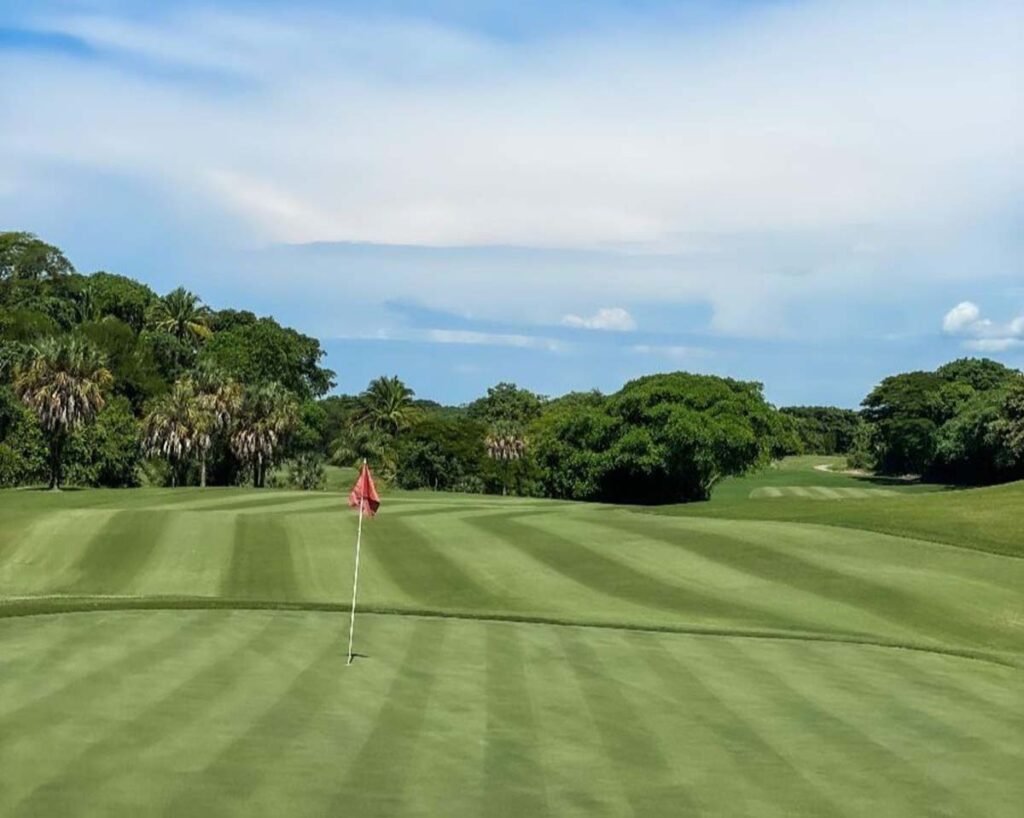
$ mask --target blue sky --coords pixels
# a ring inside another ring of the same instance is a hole
[[[915,3],[770,0],[763,2],[472,2],[278,3],[235,0],[160,4],[135,0],[0,2],[0,229],[28,229],[64,247],[80,270],[109,269],[143,279],[162,292],[182,282],[212,304],[265,312],[321,338],[344,391],[356,391],[377,373],[400,374],[423,396],[459,403],[508,378],[548,394],[595,387],[610,391],[641,373],[685,369],[759,380],[773,402],[855,405],[883,375],[977,353],[1024,365],[1024,100],[1024,6],[1005,0]]]

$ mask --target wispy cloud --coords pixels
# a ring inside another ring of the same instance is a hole
[[[629,347],[630,351],[637,354],[661,357],[677,361],[705,358],[711,354],[709,349],[698,347],[675,345],[656,345],[638,344]]]
[[[531,349],[540,349],[552,352],[560,352],[566,350],[566,345],[562,342],[551,338],[529,335],[496,333],[462,330],[430,329],[423,334],[424,339],[434,343],[497,346],[504,346]]]
[[[570,345],[557,339],[542,336],[511,333],[499,333],[469,330],[437,329],[381,329],[372,333],[349,335],[336,335],[330,336],[337,340],[358,340],[407,341],[432,344],[507,347],[559,353],[569,351]]]
[[[636,322],[628,311],[620,307],[600,308],[591,316],[585,317],[574,314],[568,314],[562,317],[562,322],[565,326],[595,330],[601,330],[625,332],[636,330]]]

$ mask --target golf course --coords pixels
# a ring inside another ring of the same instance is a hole
[[[796,457],[756,474],[724,481],[710,502],[651,508],[383,489],[380,515],[365,522],[353,666],[346,668],[346,644],[357,516],[344,503],[350,473],[340,473],[326,492],[213,488],[0,492],[0,815],[474,816],[607,815],[1020,816],[1024,796],[1024,537],[1019,526],[1024,484],[958,491],[873,481],[820,468],[840,459]]]

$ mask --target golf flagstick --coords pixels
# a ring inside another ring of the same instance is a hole
[[[348,650],[347,665],[351,665],[353,661],[353,652],[354,624],[356,608],[356,599],[358,583],[361,540],[364,507],[365,499],[361,497],[359,505],[359,515],[355,556],[355,562],[350,623]]]
[[[353,646],[354,636],[354,627],[357,599],[363,517],[375,515],[380,505],[380,499],[373,481],[366,459],[364,457],[358,480],[349,495],[348,502],[350,507],[358,509],[359,518],[356,545],[348,648],[347,665],[352,665],[354,658]]]

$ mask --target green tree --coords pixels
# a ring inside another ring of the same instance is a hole
[[[466,417],[453,416],[443,413],[424,414],[404,435],[398,450],[397,485],[407,489],[430,488],[436,490],[465,490],[481,485],[485,454],[483,443],[485,428],[482,423]]]
[[[634,503],[660,503],[707,499],[719,480],[769,462],[778,445],[779,415],[763,398],[761,384],[686,373],[647,376],[627,383],[619,392],[605,399],[598,396],[577,396],[571,401],[553,401],[535,427],[534,451],[542,485],[546,494],[574,499],[590,499]]]
[[[394,438],[403,430],[408,428],[419,414],[413,404],[414,391],[403,383],[397,376],[389,377],[383,376],[373,380],[359,397],[359,404],[353,421]]]
[[[228,435],[241,410],[244,400],[244,390],[242,386],[224,374],[210,367],[200,367],[197,371],[195,377],[196,398],[198,406],[198,422],[203,433],[197,439],[196,449],[200,467],[200,486],[205,488],[207,480],[207,460],[215,437]]]
[[[151,348],[140,342],[139,337],[128,324],[117,318],[108,316],[100,320],[83,323],[76,328],[76,332],[85,338],[103,353],[114,378],[114,392],[127,398],[136,412],[140,411],[146,402],[167,389],[167,383],[163,378]]]
[[[236,456],[252,470],[254,488],[264,487],[267,470],[274,464],[281,451],[289,434],[294,430],[298,420],[298,406],[294,396],[279,384],[272,383],[247,387],[230,439],[231,447]]]
[[[87,309],[96,319],[108,316],[118,319],[128,325],[137,334],[144,329],[147,315],[157,300],[156,294],[147,286],[124,276],[101,271],[92,274],[87,280],[87,300],[92,303]]]
[[[1018,374],[1010,383],[1003,398],[998,417],[990,426],[990,432],[997,439],[999,448],[998,459],[1000,467],[1012,471],[1013,478],[1024,478],[1024,375]]]
[[[537,394],[508,382],[502,382],[487,389],[487,395],[469,404],[466,410],[469,416],[489,426],[496,424],[513,424],[522,430],[540,416],[545,399]]]
[[[863,401],[863,417],[871,425],[876,470],[884,474],[920,474],[926,478],[958,482],[987,482],[995,478],[993,445],[985,429],[994,420],[995,406],[1002,392],[1016,375],[1014,371],[996,362],[985,359],[959,359],[931,372],[909,372],[885,378]]]
[[[571,393],[549,403],[541,416],[531,427],[532,455],[537,465],[544,492],[547,496],[570,499],[595,499],[601,496],[603,481],[610,468],[611,460],[610,449],[620,433],[621,422],[608,411],[607,398],[595,392],[587,393]]]
[[[156,399],[144,419],[142,427],[143,445],[148,455],[165,459],[170,467],[171,485],[175,487],[184,482],[185,467],[194,452],[208,449],[211,431],[209,418],[202,405],[193,380],[189,378],[178,379],[169,391]]]
[[[60,489],[65,446],[71,433],[92,421],[105,404],[104,391],[109,388],[113,380],[102,356],[91,344],[73,335],[41,340],[31,348],[27,362],[19,366],[15,374],[14,387],[17,395],[35,414],[49,444],[49,484],[51,489]]]
[[[331,462],[340,466],[350,467],[357,466],[364,459],[370,462],[379,476],[389,481],[395,478],[398,468],[398,454],[393,440],[385,433],[366,424],[350,423],[335,439],[331,445]]]
[[[825,406],[796,406],[780,408],[780,413],[793,421],[792,429],[799,441],[799,452],[789,452],[827,455],[846,454],[851,451],[858,430],[863,422],[858,412],[851,410]]]
[[[139,481],[138,471],[142,454],[138,441],[139,437],[138,425],[130,403],[123,397],[115,395],[109,399],[91,424],[82,427],[71,438],[67,446],[66,471],[70,482],[79,485],[113,487],[117,488],[137,486]]]
[[[45,479],[47,471],[47,450],[45,438],[33,413],[17,399],[12,389],[3,386],[0,390],[0,486],[5,487],[34,483]]]
[[[194,347],[213,336],[209,326],[209,311],[202,303],[199,297],[179,286],[154,303],[150,309],[149,322],[153,329],[166,333],[174,338],[182,345],[188,347]]]
[[[0,282],[9,281],[38,281],[44,279],[54,279],[74,272],[74,268],[60,249],[41,240],[31,233],[23,232],[0,232]]]
[[[278,383],[302,400],[310,399],[325,394],[333,385],[334,372],[319,365],[325,353],[317,340],[280,325],[271,318],[262,318],[252,321],[239,319],[239,313],[231,313],[231,320],[226,320],[222,311],[213,317],[213,325],[219,329],[202,350],[201,361],[214,366],[236,380],[246,384]]]

